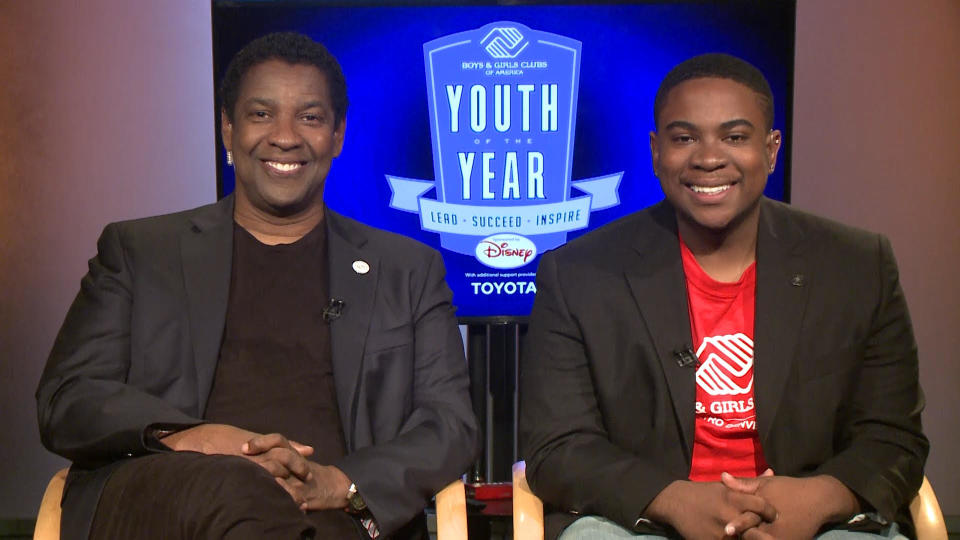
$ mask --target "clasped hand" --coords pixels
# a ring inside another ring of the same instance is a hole
[[[654,520],[670,524],[685,538],[742,538],[746,540],[765,540],[774,538],[811,539],[823,524],[854,514],[858,509],[856,499],[848,489],[836,479],[825,475],[807,478],[776,476],[768,469],[758,478],[736,478],[724,472],[720,482],[701,482],[675,481],[665,488],[648,506],[646,515]]]
[[[290,495],[303,511],[342,508],[346,507],[350,479],[336,467],[323,465],[307,460],[314,451],[312,447],[293,441],[278,433],[263,435],[224,424],[202,424],[167,436],[161,442],[175,450],[185,450],[211,454],[235,455],[247,458],[267,470]]]

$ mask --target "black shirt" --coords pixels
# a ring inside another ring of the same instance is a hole
[[[207,421],[232,425],[260,433],[280,433],[295,441],[313,446],[315,451],[310,460],[327,465],[345,454],[345,443],[338,408],[332,368],[329,325],[323,320],[323,311],[329,301],[326,227],[321,223],[305,236],[292,244],[266,246],[239,225],[234,226],[233,262],[225,331],[216,372],[205,414]]]

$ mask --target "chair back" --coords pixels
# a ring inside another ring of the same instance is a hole
[[[520,540],[543,540],[544,536],[543,521],[543,505],[541,500],[531,492],[525,476],[525,461],[518,461],[513,466],[512,470],[513,492],[513,520],[514,538]]]
[[[459,479],[448,485],[436,495],[437,540],[464,540],[468,538],[465,493],[464,483]]]
[[[43,495],[34,531],[34,540],[60,540],[61,501],[68,469],[61,469],[51,479]]]
[[[948,540],[948,535],[944,518],[934,491],[928,479],[924,477],[921,487],[917,495],[910,504],[909,508],[916,530],[917,540]]]

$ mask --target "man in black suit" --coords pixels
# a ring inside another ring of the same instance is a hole
[[[692,58],[675,67],[662,82],[654,107],[655,132],[650,133],[651,161],[667,200],[578,239],[543,257],[538,271],[537,294],[522,362],[520,438],[530,486],[552,509],[545,522],[550,538],[568,526],[563,538],[618,538],[644,534],[693,538],[809,538],[830,529],[857,528],[890,536],[911,528],[906,508],[920,486],[928,443],[921,430],[922,393],[919,387],[916,346],[891,247],[884,237],[831,222],[762,197],[781,144],[781,133],[773,128],[773,98],[764,76],[750,64],[728,55],[712,54]]]
[[[56,342],[37,391],[41,436],[47,448],[73,461],[63,501],[63,537],[122,538],[269,538],[426,537],[422,509],[431,496],[467,468],[478,448],[478,433],[470,405],[463,349],[439,253],[412,240],[366,226],[327,209],[323,202],[323,185],[332,161],[342,149],[346,123],[346,85],[337,61],[322,45],[298,34],[271,34],[249,44],[231,61],[221,86],[223,143],[236,170],[237,192],[217,203],[186,212],[108,225]]]

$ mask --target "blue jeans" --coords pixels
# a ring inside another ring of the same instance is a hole
[[[595,516],[585,516],[577,520],[564,530],[558,540],[613,540],[624,539],[665,540],[665,537],[647,534],[636,534],[603,517]],[[866,533],[843,530],[831,530],[817,536],[815,540],[908,540],[900,533],[896,523],[891,523],[879,534]]]

